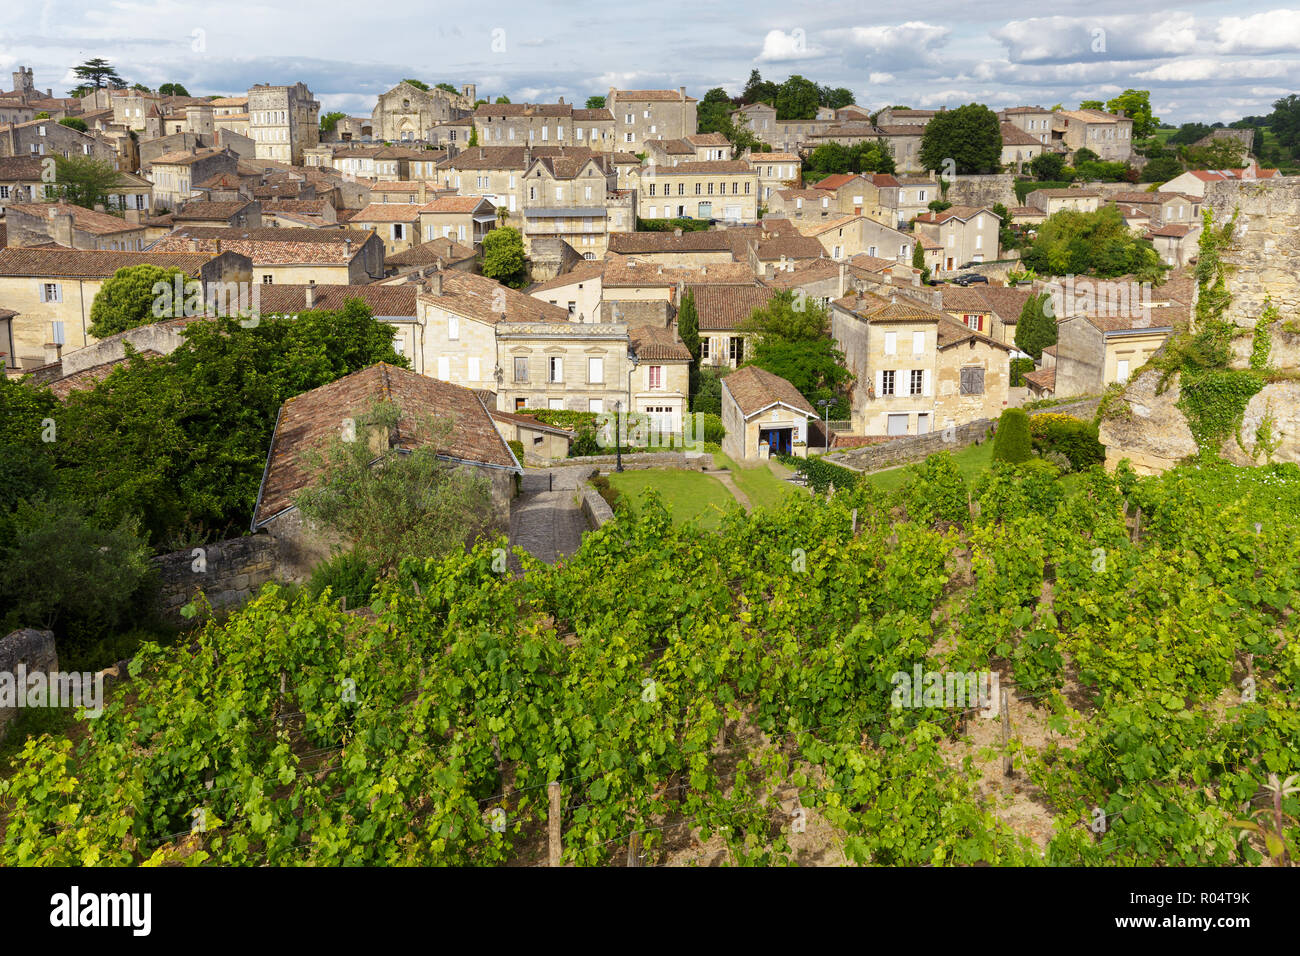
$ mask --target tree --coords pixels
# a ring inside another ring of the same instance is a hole
[[[176,267],[162,267],[150,264],[122,267],[105,281],[93,300],[90,312],[89,334],[100,339],[132,328],[183,315],[183,300],[176,303],[174,294],[169,296],[164,314],[157,314],[155,306],[160,303],[160,295],[154,290],[158,283],[169,289],[174,289],[175,277],[180,276],[183,285],[188,278]]]
[[[777,120],[808,120],[815,119],[820,100],[818,84],[796,74],[789,77],[779,88],[775,102]]]
[[[471,125],[469,139],[467,142],[467,147],[471,148],[479,145],[477,129],[477,125]]]
[[[1102,100],[1085,100],[1080,103],[1079,110],[1092,110],[1105,111],[1105,106]]]
[[[140,92],[148,94],[153,92],[150,88],[143,84],[138,82],[132,85],[131,89]]]
[[[941,212],[951,207],[953,204],[947,200],[939,199],[930,201],[927,205],[930,210],[935,213]]]
[[[73,155],[69,157],[55,156],[55,180],[56,192],[63,201],[91,209],[98,204],[106,204],[108,195],[118,182],[119,174],[110,162],[95,159],[90,156]]]
[[[332,134],[336,129],[339,121],[346,118],[346,114],[342,112],[334,111],[321,115],[320,122],[320,132],[323,134]]]
[[[761,337],[780,339],[788,341],[810,341],[829,335],[829,312],[822,306],[791,290],[780,290],[763,306],[755,309],[740,325],[741,331]]]
[[[397,405],[390,403],[376,406],[358,417],[355,441],[334,438],[324,455],[317,455],[313,463],[324,468],[316,484],[298,494],[295,503],[304,516],[337,534],[350,546],[351,553],[382,573],[393,571],[406,558],[438,560],[467,546],[491,525],[492,503],[490,483],[480,472],[439,459],[438,451],[450,447],[453,428],[451,421],[430,418],[412,421]],[[376,437],[387,436],[405,416],[413,429],[414,447],[408,450],[384,450],[376,460]]]
[[[1093,212],[1063,211],[1054,214],[1039,226],[1034,241],[1022,253],[1022,264],[1042,275],[1090,274],[1105,277],[1134,274],[1142,281],[1155,281],[1168,269],[1148,240],[1137,238],[1125,223],[1120,211],[1115,206],[1104,206]]]
[[[512,101],[506,96],[502,95],[497,97],[495,101],[495,105],[509,105]]]
[[[842,415],[847,413],[846,393],[853,376],[845,366],[843,354],[829,334],[829,314],[826,309],[789,290],[782,290],[741,324],[741,330],[752,334],[755,340],[746,364],[756,365],[791,382],[809,401],[828,400],[834,402],[831,414]]]
[[[482,274],[512,288],[520,288],[526,283],[527,273],[527,266],[521,234],[515,228],[493,229],[484,237]]]
[[[1074,161],[1076,168],[1082,163],[1095,162],[1100,161],[1100,156],[1094,151],[1087,147],[1081,147],[1074,152]]]
[[[1012,217],[1007,207],[1001,203],[995,203],[991,208],[992,212],[1000,218],[999,232],[999,245],[1001,249],[1007,250],[1017,247],[1017,236],[1011,227]]]
[[[871,142],[862,141],[850,147],[850,167],[853,171],[861,173],[885,173],[892,174],[897,170],[892,151],[881,138]]]
[[[1148,183],[1162,183],[1175,178],[1183,172],[1182,166],[1175,157],[1159,157],[1148,161],[1141,170],[1141,182]]]
[[[73,129],[79,132],[85,133],[88,131],[88,127],[84,120],[77,117],[64,117],[58,121],[60,125]]]
[[[455,86],[448,82],[440,82],[435,85],[437,89],[447,92],[454,95],[459,95],[459,92]]]
[[[1273,103],[1273,112],[1267,120],[1267,124],[1280,145],[1293,150],[1300,149],[1300,95],[1293,93],[1279,99]]]
[[[1017,464],[1030,460],[1033,456],[1028,414],[1021,408],[1008,408],[1001,414],[994,439],[993,460]]]
[[[742,99],[745,104],[761,102],[774,106],[780,89],[777,84],[762,79],[758,69],[753,69],[742,94]]]
[[[924,248],[919,241],[914,244],[912,259],[912,266],[921,271],[921,279],[922,283],[927,283],[930,278],[930,270],[925,260]]]
[[[1212,131],[1212,127],[1200,122],[1189,122],[1181,125],[1165,142],[1170,145],[1190,145],[1208,135]]]
[[[401,81],[423,91],[427,92],[431,89],[428,84],[420,80],[408,78]],[[451,92],[455,92],[454,88]]]
[[[821,105],[833,109],[840,109],[854,104],[855,97],[852,91],[845,87],[831,88],[822,87]]]
[[[1060,181],[1062,171],[1065,165],[1065,158],[1060,154],[1052,152],[1044,152],[1032,159],[1029,164],[1032,175],[1039,181]]]
[[[698,384],[694,391],[691,401],[691,411],[695,413],[703,413],[715,415],[721,415],[721,377],[718,371],[709,365],[699,368],[698,377]]]
[[[938,171],[946,168],[949,158],[955,163],[958,174],[995,172],[1000,167],[1002,146],[1001,129],[997,114],[981,104],[972,103],[955,109],[937,113],[925,127],[920,153],[920,161],[925,168]]]
[[[69,95],[79,97],[105,87],[120,89],[125,88],[126,83],[118,74],[116,70],[108,61],[101,58],[92,58],[73,68],[73,72],[82,82],[68,93]]]
[[[1050,307],[1050,293],[1045,292],[1027,299],[1017,322],[1014,341],[1018,349],[1032,356],[1036,361],[1040,359],[1043,349],[1057,343],[1057,327],[1053,311]]]
[[[1146,90],[1127,89],[1106,103],[1106,109],[1112,113],[1125,115],[1133,121],[1132,136],[1136,139],[1144,139],[1152,134],[1159,125],[1159,119],[1153,116],[1150,101],[1150,92]]]
[[[602,95],[593,95],[586,98],[585,108],[590,109],[603,109],[606,105],[606,96]]]
[[[732,106],[730,98],[723,88],[717,86],[707,91],[697,106],[697,128],[699,133],[723,133],[730,124],[730,114]]]
[[[845,173],[851,168],[852,156],[848,147],[836,142],[828,142],[815,147],[808,160],[808,165],[811,170],[828,174]]]
[[[169,96],[180,96],[189,97],[190,94],[184,85],[177,83],[164,83],[159,87],[158,91],[160,95]]]
[[[678,333],[683,343],[691,353],[694,361],[698,362],[700,355],[700,339],[698,325],[698,317],[693,292],[688,291],[684,296],[677,317]]]
[[[51,114],[47,111],[41,111],[36,113],[34,117],[36,119],[51,119]]]

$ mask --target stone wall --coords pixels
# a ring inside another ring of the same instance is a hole
[[[990,208],[999,202],[1010,209],[1020,205],[1016,199],[1014,187],[1015,176],[1009,173],[986,175],[957,175],[947,189],[944,199],[956,205],[982,206]]]
[[[601,495],[588,483],[583,483],[580,488],[582,501],[582,512],[593,530],[598,529],[614,517],[613,510]]]
[[[531,240],[528,259],[530,280],[535,283],[545,282],[571,270],[578,263],[583,261],[583,257],[565,241],[557,238],[542,238]]]
[[[58,670],[58,659],[54,637],[52,631],[24,628],[13,632],[0,639],[0,672],[15,676],[20,663],[28,674],[39,672],[47,673]],[[0,740],[5,736],[9,722],[17,717],[16,708],[0,707]],[[20,693],[25,689],[14,687]]]
[[[243,603],[252,597],[263,584],[277,576],[280,563],[279,546],[270,535],[260,534],[226,540],[161,556],[154,559],[160,573],[160,603],[163,614],[172,619],[179,619],[179,609],[201,591],[214,608]]]
[[[833,453],[826,456],[827,461],[861,471],[873,471],[892,467],[920,460],[940,451],[956,451],[984,440],[992,431],[993,423],[991,419],[983,418],[954,427],[951,432],[945,429],[922,435],[902,437],[891,441]]]
[[[123,359],[125,355],[125,344],[129,343],[138,352],[150,350],[166,355],[176,350],[183,341],[180,328],[167,324],[157,323],[143,326],[110,336],[91,345],[62,354],[63,375],[67,375]]]
[[[623,454],[621,459],[625,469],[668,468],[702,470],[712,462],[711,455],[701,452],[651,452]],[[564,466],[596,466],[615,465],[618,457],[611,455],[586,456],[565,459]],[[608,467],[600,470],[609,471]]]

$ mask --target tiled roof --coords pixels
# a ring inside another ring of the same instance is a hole
[[[603,260],[584,260],[575,264],[569,272],[563,273],[550,280],[533,285],[526,291],[530,295],[601,277],[604,272],[605,264]]]
[[[153,160],[151,165],[189,165],[223,152],[223,148],[201,148],[192,153],[188,151],[179,151],[165,154]]]
[[[587,109],[585,108],[575,108],[572,112],[572,118],[576,121],[613,121],[612,113],[606,108]]]
[[[772,289],[795,289],[838,276],[841,263],[828,258],[798,260],[794,269],[777,271],[771,276],[760,279],[763,284]],[[846,266],[846,269],[853,269],[853,266]]]
[[[940,212],[927,212],[916,217],[916,222],[941,224],[952,219],[957,219],[964,222],[973,218],[981,212],[988,212],[992,215],[996,215],[985,207],[980,207],[960,205],[954,205]]]
[[[376,402],[394,402],[401,410],[394,447],[410,449],[423,444],[416,430],[422,417],[451,418],[453,428],[446,448],[436,449],[440,455],[515,470],[519,467],[480,398],[470,389],[383,363],[379,363],[289,399],[281,408],[269,451],[264,478],[254,512],[253,529],[293,506],[295,496],[319,478],[310,456],[322,453],[339,434],[342,420],[366,413]]]
[[[290,213],[311,216],[323,215],[330,204],[327,200],[316,199],[314,200],[270,200],[261,204],[262,213]]]
[[[74,250],[62,248],[11,248],[0,249],[0,275],[16,276],[101,278],[110,276],[121,268],[143,264],[151,264],[163,267],[175,267],[192,276],[197,275],[203,265],[213,258],[211,254],[182,252],[136,252],[97,250]]]
[[[937,344],[940,349],[945,349],[955,345],[973,340],[1011,352],[1016,349],[995,340],[988,336],[971,329],[966,325],[945,315],[939,322],[937,328]]]
[[[150,247],[150,251],[181,252],[191,251],[191,243],[197,243],[200,250],[215,254],[219,242],[223,251],[232,251],[248,257],[257,265],[306,263],[345,265],[362,252],[365,243],[375,236],[371,231],[344,229],[273,228],[245,229],[229,227],[180,227],[173,233],[159,239]]]
[[[1127,315],[1107,315],[1085,314],[1081,317],[1103,333],[1145,330],[1158,332],[1169,331],[1176,310],[1155,308],[1146,310],[1137,307]]]
[[[174,221],[179,222],[216,219],[229,220],[247,208],[251,203],[246,200],[224,201],[191,200],[183,204],[181,209],[174,214]]]
[[[1147,235],[1159,237],[1182,238],[1186,236],[1191,232],[1193,227],[1189,225],[1175,224],[1166,224],[1158,227],[1149,229]]]
[[[775,294],[775,289],[762,285],[734,286],[708,285],[690,285],[683,291],[693,294],[698,320],[698,328],[702,331],[721,331],[737,329],[751,316],[754,310],[766,306]]]
[[[484,203],[490,204],[483,196],[443,196],[420,207],[422,212],[439,213],[467,214],[475,212]]]
[[[725,147],[731,145],[729,140],[723,135],[719,133],[697,133],[685,137],[685,140],[692,145],[698,147]]]
[[[241,182],[237,175],[229,173],[220,173],[207,179],[202,182],[195,185],[195,188],[214,189],[236,189],[240,188]]]
[[[859,293],[835,300],[833,304],[847,310],[873,323],[905,322],[903,323],[951,321],[946,313],[931,308],[905,296],[894,296],[892,301],[886,299],[882,296],[871,294],[864,295]]]
[[[616,99],[621,102],[626,101],[664,102],[673,101],[680,102],[694,100],[694,97],[685,97],[677,90],[615,90]]]
[[[483,276],[455,270],[446,270],[441,273],[442,294],[421,293],[419,300],[462,316],[494,325],[502,321],[504,308],[504,322],[568,323],[570,319],[567,310],[512,289]]]
[[[802,157],[795,153],[781,152],[753,152],[744,160],[755,166],[773,163],[783,163],[802,162]]]
[[[1069,188],[1044,188],[1031,191],[1028,195],[1040,195],[1050,198],[1089,198],[1100,197],[1100,192],[1093,190]]]
[[[656,149],[671,155],[693,155],[695,150],[692,144],[685,139],[656,139],[644,141],[643,145],[647,150]]]
[[[406,203],[370,203],[359,211],[352,218],[351,222],[411,222],[418,220],[421,209],[426,208],[416,204]]]
[[[573,429],[565,429],[545,424],[532,416],[496,410],[489,406],[489,412],[493,420],[516,425],[543,432],[573,438],[575,433]],[[483,391],[476,390],[481,397],[485,397]]]
[[[656,167],[656,176],[685,175],[735,174],[753,174],[753,169],[749,164],[738,160],[713,160],[680,163],[675,166]]]
[[[475,250],[455,242],[449,238],[439,237],[410,247],[402,252],[385,257],[385,266],[419,266],[436,264],[439,259],[449,263],[461,261],[475,257]]]
[[[42,157],[16,156],[0,157],[0,181],[5,183],[22,181],[33,182],[41,180],[42,170]]]
[[[356,285],[334,284],[319,284],[312,286],[297,284],[258,284],[259,310],[262,314],[296,314],[309,310],[306,301],[307,290],[311,288],[313,299],[311,310],[340,311],[350,299],[362,299],[376,316],[415,317],[418,286],[411,284],[384,285],[376,284]]]
[[[1016,324],[1026,302],[1035,294],[1032,289],[988,284],[975,287],[977,292],[989,305],[994,313],[1006,324]]]
[[[609,255],[606,260],[604,286],[606,290],[619,287],[657,287],[674,286],[680,283],[689,284],[734,284],[747,285],[754,284],[753,274],[747,263],[714,263],[694,268],[662,265],[632,256]]]
[[[747,418],[777,403],[784,404],[815,417],[817,412],[796,388],[788,381],[756,366],[746,366],[728,375],[722,380],[726,389],[739,408],[743,416]]]
[[[1023,374],[1023,378],[1041,389],[1048,391],[1054,391],[1056,374],[1056,366],[1052,366]]]
[[[830,190],[836,190],[848,183],[861,177],[857,174],[841,173],[843,174],[833,174],[824,178],[813,185],[813,189]]]
[[[78,371],[50,382],[48,386],[51,392],[60,400],[64,400],[74,391],[87,390],[106,379],[113,370],[127,362],[125,357]],[[150,358],[160,357],[160,353],[150,348],[137,353],[143,357]]]
[[[72,216],[74,229],[97,235],[104,235],[143,230],[143,224],[134,224],[109,214],[62,202],[51,203],[22,203],[12,204],[7,207],[9,214],[19,213],[39,219],[46,219],[54,214]]]
[[[479,146],[465,149],[461,152],[440,162],[437,168],[444,169],[471,170],[476,169],[507,169],[524,170],[529,164],[526,160],[526,148],[522,146],[515,147],[505,146]]]
[[[1000,126],[1002,142],[1004,146],[1043,146],[1042,142],[1013,124],[1009,122],[1002,122]]]
[[[646,360],[691,362],[692,356],[688,348],[678,340],[673,329],[645,326],[629,329],[629,341],[631,350],[641,362]]]
[[[670,253],[731,251],[734,247],[732,239],[728,234],[731,230],[701,230],[684,233],[680,236],[668,231],[612,233],[609,237],[608,251],[622,255],[651,254],[659,252]]]
[[[818,259],[826,256],[826,250],[818,240],[810,236],[796,235],[792,236],[783,236],[759,242],[757,256],[760,261],[776,261],[782,259]]]

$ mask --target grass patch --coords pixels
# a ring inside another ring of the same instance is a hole
[[[623,502],[635,511],[641,494],[650,488],[658,492],[672,516],[674,526],[680,526],[695,520],[706,530],[717,529],[724,512],[737,502],[723,484],[715,478],[699,472],[676,469],[638,469],[608,475],[609,482],[623,497]]]
[[[781,479],[765,464],[754,467],[743,468],[739,466],[728,456],[720,452],[715,452],[713,456],[715,468],[726,468],[736,486],[748,497],[754,509],[774,507],[797,489]]]
[[[992,461],[993,445],[991,440],[978,445],[972,445],[953,453],[953,458],[964,479],[968,482],[989,467]],[[906,465],[867,475],[865,479],[880,491],[895,491],[907,482],[911,465]]]

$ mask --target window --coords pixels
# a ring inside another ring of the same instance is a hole
[[[0,199],[8,199],[10,195],[10,186],[0,186]]]
[[[61,291],[61,286],[57,283],[43,283],[41,293],[41,302],[62,302]]]
[[[694,183],[694,195],[701,195],[701,188],[702,184],[699,182]]]
[[[924,353],[925,339],[925,335],[924,331],[914,331],[912,334],[912,353],[916,355]]]
[[[481,371],[480,358],[476,356],[470,356],[467,362],[468,368],[467,377],[469,381],[479,381],[481,377],[480,373]]]
[[[711,339],[705,337],[700,339],[700,356],[701,360],[707,360],[710,356],[710,345]]]
[[[967,395],[976,395],[984,393],[984,369],[977,367],[962,367],[960,371],[960,394]]]
[[[714,183],[710,181],[707,185],[707,195],[714,195]]]
[[[262,279],[262,284],[273,284],[273,276],[270,274],[263,274]]]
[[[1120,383],[1126,382],[1129,376],[1130,360],[1126,359],[1117,360],[1116,371],[1116,381]]]
[[[751,183],[747,180],[744,185],[744,193],[749,196],[751,189]]]
[[[883,396],[891,396],[895,394],[895,386],[896,374],[895,370],[887,369],[880,372],[881,383],[880,394]]]
[[[918,202],[926,202],[926,190],[922,189],[918,191]]]
[[[661,389],[664,387],[663,376],[663,366],[648,366],[649,380],[649,389]]]
[[[649,184],[649,196],[653,198],[656,194],[656,186],[653,182]]]
[[[450,371],[449,356],[438,356],[437,363],[437,377],[445,381],[450,378]]]
[[[576,314],[576,301],[567,301],[567,311],[570,317]]]
[[[588,380],[589,384],[603,384],[604,380],[603,371],[603,358],[597,357],[588,357]]]
[[[729,341],[728,358],[734,365],[738,366],[744,361],[744,341],[743,337],[731,337]]]
[[[923,370],[917,369],[909,370],[909,395],[921,395],[923,387]]]
[[[965,323],[969,329],[979,331],[983,331],[983,314],[968,314],[963,316]]]
[[[548,408],[551,410],[564,410],[564,400],[559,398],[552,398],[548,400]]]
[[[459,336],[459,317],[454,315],[449,315],[447,322],[447,334],[448,340],[458,340]]]
[[[525,357],[514,357],[514,382],[525,383],[529,382],[528,365],[528,359]]]
[[[884,335],[884,351],[886,355],[897,355],[897,332],[891,331],[887,331]]]
[[[400,240],[404,238],[404,225],[400,223],[394,223],[392,226],[392,238],[395,240]]]
[[[563,383],[563,356],[551,356],[548,360],[548,381],[552,383]]]
[[[589,407],[587,411],[598,414],[603,414],[603,399],[589,399],[588,403]]]
[[[555,199],[558,201],[563,199],[563,192],[562,187],[555,187]]]
[[[678,182],[678,196],[685,196],[685,182]]]

